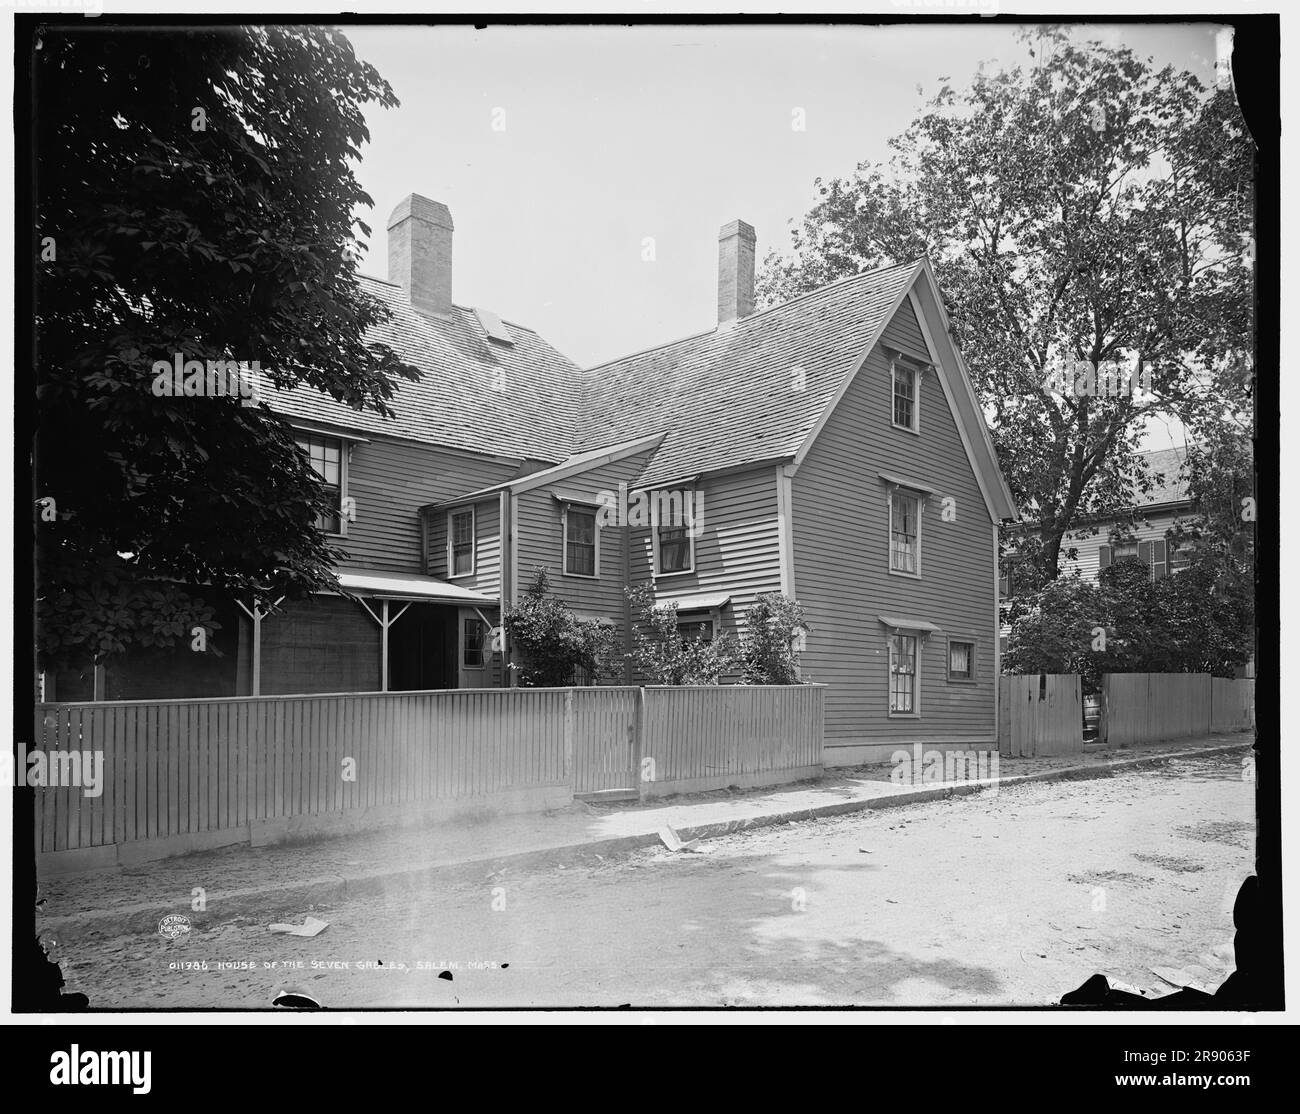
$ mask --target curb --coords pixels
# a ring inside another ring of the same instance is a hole
[[[196,929],[224,922],[238,916],[253,914],[263,917],[283,911],[298,911],[307,904],[317,905],[402,892],[437,880],[448,873],[499,864],[520,868],[573,854],[614,854],[660,844],[658,831],[445,862],[438,862],[352,876],[327,875],[291,882],[209,894],[208,900],[217,910],[194,914],[184,910]],[[830,803],[734,820],[689,825],[675,829],[683,841],[709,838],[793,822],[904,806],[979,793],[994,783],[988,780]],[[90,931],[111,935],[155,932],[160,918],[177,911],[175,905],[153,901],[131,906],[38,919],[37,932],[42,941],[69,931],[74,937]],[[996,783],[999,789],[1026,783],[1107,778],[1124,771],[1184,758],[1200,758],[1253,747],[1254,736],[1241,742],[1145,756],[1090,766],[1069,767],[1001,778]]]

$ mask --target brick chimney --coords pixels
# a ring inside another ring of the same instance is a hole
[[[452,241],[454,228],[450,212],[446,206],[413,193],[399,203],[388,220],[388,280],[402,286],[413,308],[422,314],[445,317],[452,313]]]
[[[741,220],[733,220],[722,227],[719,234],[718,307],[718,325],[724,325],[752,314],[755,307],[755,253],[756,233],[752,226]]]

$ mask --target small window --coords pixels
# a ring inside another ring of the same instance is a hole
[[[975,648],[974,642],[966,641],[949,641],[949,652],[948,675],[950,680],[961,680],[968,681],[974,679]]]
[[[919,576],[920,563],[919,533],[921,498],[895,489],[890,499],[890,571]]]
[[[683,642],[697,641],[707,644],[712,643],[715,637],[714,622],[710,617],[701,619],[692,617],[678,620],[677,631]]]
[[[657,573],[662,574],[692,571],[694,558],[693,549],[693,538],[689,526],[681,523],[676,524],[660,522],[656,527],[658,563]]]
[[[450,512],[448,521],[449,575],[453,577],[473,575],[475,567],[475,544],[474,511],[472,507],[466,510]]]
[[[894,426],[917,432],[917,388],[919,380],[919,370],[897,359],[891,364],[892,378],[893,422]]]
[[[902,634],[893,634],[889,640],[889,668],[890,672],[889,711],[891,715],[911,715],[916,713],[917,641],[916,637]]]
[[[304,434],[297,439],[298,446],[307,456],[313,470],[329,492],[332,510],[317,517],[316,527],[327,534],[339,535],[343,534],[344,462],[343,440],[312,434]]]
[[[570,506],[565,508],[564,517],[564,574],[592,577],[597,577],[597,530],[596,511]]]
[[[484,664],[484,651],[486,639],[487,625],[479,618],[465,618],[464,623],[464,633],[463,666],[469,668],[481,668]]]

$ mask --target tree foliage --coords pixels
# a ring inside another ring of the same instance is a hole
[[[213,596],[234,596],[263,607],[335,584],[331,568],[343,554],[323,540],[313,523],[326,506],[324,492],[285,424],[267,408],[230,398],[160,397],[152,391],[156,360],[254,361],[277,389],[306,385],[354,408],[389,413],[396,379],[419,374],[366,334],[388,311],[361,288],[354,268],[358,245],[371,231],[352,214],[370,201],[352,172],[368,133],[361,106],[397,104],[389,86],[336,31],[305,26],[102,30],[66,27],[38,29],[35,44],[37,438],[35,487],[39,642],[44,667],[150,645],[168,646],[198,623],[211,625]]]
[[[979,72],[967,90],[945,84],[892,146],[888,162],[863,162],[851,177],[817,182],[818,200],[794,232],[791,256],[769,255],[760,278],[760,295],[768,304],[873,266],[930,256],[946,300],[953,331],[991,424],[999,461],[1022,511],[1034,524],[1034,543],[1026,553],[1045,582],[1059,573],[1064,536],[1078,520],[1131,507],[1151,485],[1135,458],[1145,420],[1155,412],[1174,412],[1194,430],[1228,421],[1246,426],[1252,377],[1253,149],[1230,88],[1207,89],[1190,73],[1155,68],[1126,49],[1079,41],[1060,28],[1040,27],[1024,31],[1030,63]],[[1104,373],[1112,368],[1126,369],[1137,389],[1104,392]]]
[[[577,617],[563,600],[551,593],[548,574],[544,567],[536,566],[533,578],[517,605],[505,612],[503,622],[508,637],[512,660],[510,668],[516,671],[520,685],[527,687],[563,687],[577,684],[583,673],[591,681],[611,674],[618,665],[618,635],[614,629]]]

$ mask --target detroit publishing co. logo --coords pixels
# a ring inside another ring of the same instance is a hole
[[[173,914],[165,917],[159,922],[159,934],[166,938],[173,940],[191,931],[191,924],[189,918],[183,915]]]

